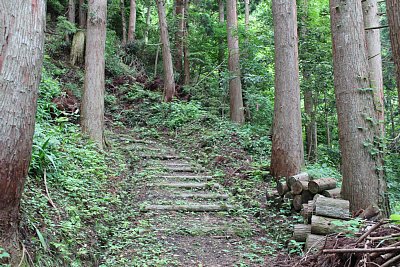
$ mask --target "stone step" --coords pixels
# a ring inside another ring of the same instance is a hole
[[[211,183],[191,182],[162,182],[160,183],[151,183],[147,184],[147,186],[152,187],[167,187],[174,188],[193,189],[212,189],[214,188],[219,189],[223,188],[221,187],[223,186],[217,183]]]
[[[200,170],[197,170],[193,169],[189,166],[161,166],[159,167],[149,167],[145,169],[148,170],[163,170],[173,172],[195,172]]]
[[[213,179],[213,177],[212,176],[202,175],[182,175],[176,174],[178,175],[161,175],[153,176],[154,178],[158,178],[168,180],[185,180],[202,181],[209,181]]]
[[[192,204],[188,205],[148,205],[144,207],[144,210],[148,211],[152,210],[165,211],[179,211],[198,212],[210,212],[227,211],[232,209],[233,207],[230,205],[226,205],[206,204]]]
[[[213,199],[226,200],[230,197],[226,194],[210,193],[198,193],[195,192],[191,193],[183,193],[175,194],[179,197],[183,198],[200,199]]]
[[[178,155],[164,154],[141,154],[140,157],[148,159],[153,159],[166,160],[170,160],[183,159],[188,160],[191,158],[183,157]]]

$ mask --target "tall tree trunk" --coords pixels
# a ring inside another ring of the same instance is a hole
[[[218,57],[220,66],[224,61],[225,57],[224,40],[223,37],[219,38],[219,53]],[[218,0],[219,8],[219,21],[220,25],[223,25],[225,22],[225,11],[224,0]]]
[[[315,117],[315,113],[314,100],[313,93],[311,88],[307,88],[304,93],[304,104],[305,112],[308,118],[306,128],[306,150],[307,160],[310,161],[315,161],[317,158],[317,147],[318,143],[317,138],[317,126]],[[307,82],[307,78],[305,78],[305,82]]]
[[[75,0],[69,0],[68,3],[68,21],[73,24],[75,24],[75,11],[76,13],[75,4]],[[66,42],[70,43],[70,35],[68,34],[66,34],[65,37]]]
[[[136,0],[130,0],[130,11],[129,22],[128,39],[129,44],[135,40],[136,22]],[[149,4],[148,13],[146,19],[146,23],[149,16],[150,9],[150,5]]]
[[[241,124],[245,122],[243,105],[242,88],[240,74],[239,51],[239,41],[237,33],[237,5],[236,0],[226,0],[227,20],[227,28],[228,50],[229,54],[228,63],[228,67],[230,74],[229,82],[230,100],[230,119],[235,122]]]
[[[124,0],[120,0],[120,10],[121,14],[122,32],[122,46],[125,47],[127,43],[127,35],[126,22],[125,11],[125,7]]]
[[[317,128],[315,112],[314,97],[313,88],[307,86],[304,90],[304,105],[305,113],[307,116],[307,120],[305,128],[306,130],[306,155],[308,161],[315,161],[317,158]],[[308,27],[308,0],[303,0],[301,8],[302,8],[302,24],[300,28],[301,40],[307,40],[307,36],[309,32]],[[310,73],[306,64],[304,64],[302,70],[303,84],[307,85],[310,81],[309,82]]]
[[[386,8],[388,21],[390,32],[390,38],[392,49],[393,59],[395,64],[396,70],[396,76],[398,95],[398,105],[400,110],[400,2],[397,0],[386,0]]]
[[[245,26],[247,32],[249,25],[250,7],[250,0],[245,0]]]
[[[0,246],[8,251],[12,255],[10,266],[17,266],[21,258],[18,235],[20,201],[31,158],[38,90],[41,74],[44,49],[44,38],[46,1],[42,0],[33,1],[19,0],[12,1],[0,1],[0,128]]]
[[[86,16],[85,1],[86,0],[79,0],[79,27],[83,29],[84,28],[86,28],[86,24],[87,20]]]
[[[327,97],[327,93],[328,89],[326,88],[325,87],[324,96],[324,107],[325,119],[326,137],[326,146],[327,144],[328,148],[331,148],[331,135],[330,131],[329,114],[328,101]]]
[[[175,65],[175,70],[179,77],[178,82],[180,84],[182,83],[183,79],[183,47],[184,25],[185,21],[184,17],[185,15],[184,4],[184,0],[176,0],[175,3],[175,16],[176,26],[175,39],[176,47],[175,62],[174,67]]]
[[[87,32],[86,48],[85,71],[84,91],[82,95],[81,112],[81,126],[84,133],[88,134],[90,138],[97,142],[102,149],[104,142],[104,115],[105,65],[105,51],[106,29],[107,0],[89,0],[88,7],[88,13]]]
[[[189,48],[189,39],[188,41],[189,35],[189,0],[184,0],[185,3],[184,8],[184,15],[185,13],[184,20],[184,69],[184,85],[189,85],[190,83],[190,67]]]
[[[144,35],[144,41],[147,46],[148,42],[148,37],[149,31],[151,20],[151,5],[150,2],[147,8],[146,19],[146,25]]]
[[[375,107],[377,114],[380,126],[382,137],[384,134],[384,119],[385,121],[384,112],[384,102],[383,79],[382,64],[381,49],[380,30],[378,29],[366,30],[366,37],[367,53],[369,65],[369,71],[370,85],[374,90],[374,99]],[[364,27],[367,28],[375,27],[379,26],[380,19],[378,13],[379,10],[377,0],[366,0],[362,2],[363,13]]]
[[[164,102],[168,102],[172,101],[175,94],[175,86],[173,70],[173,66],[171,54],[170,47],[166,17],[165,11],[164,0],[156,0],[157,2],[159,22],[161,43],[163,47],[162,50],[163,58],[164,80]]]
[[[68,21],[72,23],[73,24],[75,24],[76,9],[75,6],[75,0],[69,0],[68,5]]]
[[[304,153],[302,135],[302,131],[300,107],[300,89],[298,59],[298,44],[297,25],[296,0],[273,0],[274,37],[275,43],[275,92],[274,115],[272,143],[271,174],[275,177],[290,176],[299,173],[304,160]]]
[[[382,156],[379,145],[379,126],[376,122],[377,115],[374,109],[373,94],[369,89],[368,61],[361,1],[357,0],[349,0],[345,2],[338,0],[331,0],[330,3],[334,69],[334,80],[339,126],[339,140],[342,157],[342,172],[343,180],[341,197],[350,201],[351,210],[356,211],[367,208],[371,204],[380,206],[386,215],[388,210],[387,201],[385,197],[386,189],[386,183],[381,170],[382,166]]]
[[[223,36],[220,36],[218,41],[219,43],[218,59],[219,69],[219,78],[220,80],[219,85],[222,92],[224,91],[224,82],[223,71],[221,67],[222,66],[225,59],[225,55],[224,40]],[[225,9],[224,0],[218,0],[219,10],[219,22],[220,26],[224,25],[225,21]],[[223,101],[225,107],[226,100],[226,98],[225,94],[221,94],[222,100]],[[222,106],[222,111],[224,110],[224,106],[223,108]]]

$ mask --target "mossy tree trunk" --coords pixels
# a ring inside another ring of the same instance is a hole
[[[374,90],[374,100],[375,108],[379,122],[381,133],[383,137],[384,134],[384,122],[385,118],[384,113],[384,101],[383,80],[382,63],[381,48],[380,29],[371,29],[365,31],[366,37],[367,52],[369,67],[369,77],[370,85]],[[374,27],[378,27],[380,23],[379,10],[377,0],[366,0],[362,2],[364,25],[366,29]]]
[[[380,144],[380,131],[374,104],[374,93],[370,89],[368,60],[361,1],[351,0],[344,2],[340,0],[331,0],[330,3],[333,50],[334,76],[335,93],[337,106],[339,129],[339,141],[342,158],[342,174],[343,178],[342,189],[342,197],[350,201],[351,212],[366,208],[371,205],[379,205],[386,216],[388,211],[386,192],[386,185],[382,169],[382,154]]]
[[[397,0],[386,0],[386,11],[389,25],[390,33],[390,38],[393,56],[394,61],[396,69],[396,76],[398,95],[398,105],[400,110],[400,2]]]

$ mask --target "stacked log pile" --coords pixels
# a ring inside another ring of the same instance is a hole
[[[294,230],[293,239],[299,242],[305,242],[305,251],[319,251],[325,244],[327,234],[328,235],[340,232],[346,234],[349,230],[349,224],[348,220],[350,219],[349,205],[349,201],[336,198],[329,198],[318,194],[306,204],[304,204],[301,213],[303,216],[305,224],[294,225]]]
[[[336,180],[333,178],[323,178],[319,179],[311,180],[309,174],[303,171],[302,173],[289,177],[283,180],[277,181],[277,186],[276,188],[279,195],[292,202],[293,209],[296,211],[300,211],[306,207],[303,205],[308,205],[308,202],[313,200],[314,197],[317,193],[330,198],[340,198],[340,188],[336,188]]]

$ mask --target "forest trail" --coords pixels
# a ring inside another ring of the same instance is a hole
[[[157,242],[168,251],[164,256],[168,262],[165,266],[205,266],[209,267],[228,266],[264,266],[264,258],[269,246],[256,223],[240,214],[240,205],[234,202],[226,189],[213,178],[211,170],[206,170],[195,163],[192,159],[181,154],[176,150],[158,141],[138,140],[128,135],[118,136],[118,141],[127,156],[136,157],[136,167],[132,174],[137,178],[134,189],[135,203],[130,203],[141,212],[141,220],[157,238]]]

